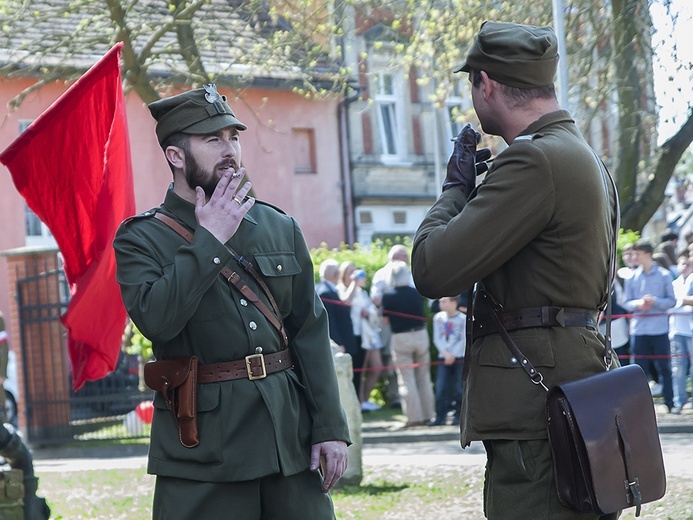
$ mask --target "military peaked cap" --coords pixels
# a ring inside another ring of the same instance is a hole
[[[199,135],[212,134],[224,128],[233,126],[240,130],[246,130],[247,126],[236,118],[233,112],[227,103],[227,97],[218,93],[216,85],[212,84],[177,95],[158,100],[148,105],[149,110],[157,122],[156,133],[159,142],[162,148],[168,137],[179,132],[187,134]]]
[[[491,79],[508,86],[522,88],[533,88],[552,84],[555,76],[558,60],[557,41],[553,28],[491,21],[486,21],[482,25],[470,49],[465,63],[453,72],[476,70],[486,72]]]

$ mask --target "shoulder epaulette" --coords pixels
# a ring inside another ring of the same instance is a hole
[[[126,224],[134,220],[138,220],[140,219],[153,217],[158,210],[158,208],[154,208],[144,212],[128,217],[121,222],[121,225]]]
[[[284,211],[280,208],[272,204],[265,201],[263,201],[259,199],[255,199],[255,204],[259,203],[263,205],[267,206],[273,209],[282,214],[286,215],[285,211]]]
[[[532,142],[534,139],[543,137],[543,134],[540,132],[536,132],[538,133],[517,136],[513,141],[513,143],[520,142],[528,142],[526,141]]]

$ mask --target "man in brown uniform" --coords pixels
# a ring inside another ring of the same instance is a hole
[[[420,293],[431,298],[460,294],[480,281],[487,294],[500,305],[513,341],[542,374],[547,387],[603,371],[604,346],[596,330],[596,314],[607,292],[609,244],[615,194],[601,174],[597,158],[579,132],[569,113],[559,108],[552,85],[558,59],[556,37],[550,28],[487,21],[483,24],[460,71],[469,72],[474,107],[485,132],[503,137],[509,147],[495,158],[483,183],[475,190],[477,163],[489,156],[476,151],[477,133],[468,125],[458,137],[441,196],[428,213],[415,238],[412,261],[414,280]],[[487,517],[494,520],[533,519],[557,520],[599,518],[568,509],[559,502],[555,484],[545,418],[545,390],[529,378],[487,319],[489,310],[478,303],[474,311],[477,333],[465,359],[470,371],[465,382],[461,418],[461,444],[466,447],[472,441],[483,441],[488,454],[483,506]],[[556,310],[571,308],[570,326],[556,316]],[[542,311],[550,316],[542,322]]]

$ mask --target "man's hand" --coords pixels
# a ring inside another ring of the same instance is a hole
[[[455,139],[454,149],[447,166],[447,175],[442,187],[443,191],[453,188],[462,191],[467,197],[476,186],[476,176],[487,171],[488,167],[486,162],[491,156],[491,152],[487,147],[477,151],[476,147],[481,138],[481,134],[475,131],[470,124],[466,124]]]
[[[346,470],[348,463],[348,449],[346,443],[342,441],[326,441],[312,445],[310,467],[311,471],[321,470],[323,478],[323,482],[322,489],[324,493],[329,492]]]
[[[202,187],[196,187],[195,214],[199,224],[215,236],[220,242],[225,243],[235,234],[244,216],[254,204],[254,198],[243,199],[253,186],[248,182],[240,186],[246,169],[241,168],[238,174],[233,170],[227,171],[219,181],[209,201],[205,202],[205,194]]]
[[[452,365],[456,362],[456,358],[453,354],[446,352],[445,352],[443,356],[444,360],[444,365]]]

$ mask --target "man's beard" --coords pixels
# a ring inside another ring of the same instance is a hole
[[[203,169],[196,160],[190,153],[185,153],[185,175],[186,181],[191,190],[195,190],[197,186],[202,187],[208,200],[213,193],[219,180],[214,176],[213,172]]]

